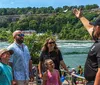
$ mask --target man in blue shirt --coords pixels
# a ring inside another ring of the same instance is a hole
[[[12,81],[13,79],[12,74],[12,70],[10,66],[8,65],[8,61],[11,54],[13,54],[13,51],[5,49],[1,49],[0,52],[0,85],[12,85]]]
[[[23,43],[24,39],[24,33],[23,35],[22,31],[18,30],[14,32],[13,33],[14,42],[7,48],[13,50],[14,52],[14,53],[11,57],[9,61],[11,68],[12,66],[13,72],[14,82],[18,85],[28,85],[29,79],[29,72],[32,72],[32,67],[31,63],[32,65],[31,58],[31,57],[27,46]]]

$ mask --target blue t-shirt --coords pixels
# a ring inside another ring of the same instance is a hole
[[[11,85],[11,83],[13,79],[12,74],[12,70],[10,66],[6,64],[4,64],[0,62],[0,85]]]

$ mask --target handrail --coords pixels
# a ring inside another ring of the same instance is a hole
[[[79,78],[85,79],[85,77],[72,73],[71,74],[71,75],[76,77]],[[64,69],[61,69],[62,72],[66,72],[67,73]]]

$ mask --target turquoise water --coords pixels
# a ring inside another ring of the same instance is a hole
[[[66,41],[68,40],[59,40],[58,39],[57,44],[62,53],[64,61],[67,66],[70,66],[70,68],[77,68],[78,66],[79,65],[84,66],[87,56],[87,54],[89,50],[89,49],[93,43],[92,41],[86,41],[72,40],[68,41],[70,40]],[[0,48],[6,48],[9,44],[10,43],[4,42],[0,42]]]
[[[80,64],[83,68],[87,57],[87,56],[89,49],[93,43],[92,41],[77,41],[73,40],[69,41],[65,40],[64,41],[60,40],[61,41],[57,41],[57,44],[60,49],[62,53],[65,64],[71,68],[77,68]]]
[[[5,48],[10,44],[7,42],[0,42],[0,50],[1,48]]]

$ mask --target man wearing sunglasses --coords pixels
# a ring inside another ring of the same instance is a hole
[[[14,42],[7,48],[9,49],[14,51],[14,52],[9,61],[9,63],[13,70],[13,75],[14,81],[12,82],[17,83],[14,85],[28,85],[29,79],[29,72],[33,73],[32,72],[32,63],[30,54],[27,46],[23,43],[24,39],[24,33],[23,35],[22,31],[18,30],[14,32],[13,33]],[[31,76],[32,78],[32,75]]]
[[[77,18],[79,18],[82,23],[85,27],[89,33],[93,38],[94,39],[94,43],[91,47],[89,52],[88,55],[85,65],[84,70],[84,75],[87,81],[87,84],[85,85],[100,85],[100,18],[98,18],[95,22],[91,23],[87,20],[89,19],[87,19],[82,15],[82,11],[77,9],[74,9],[73,12]]]

